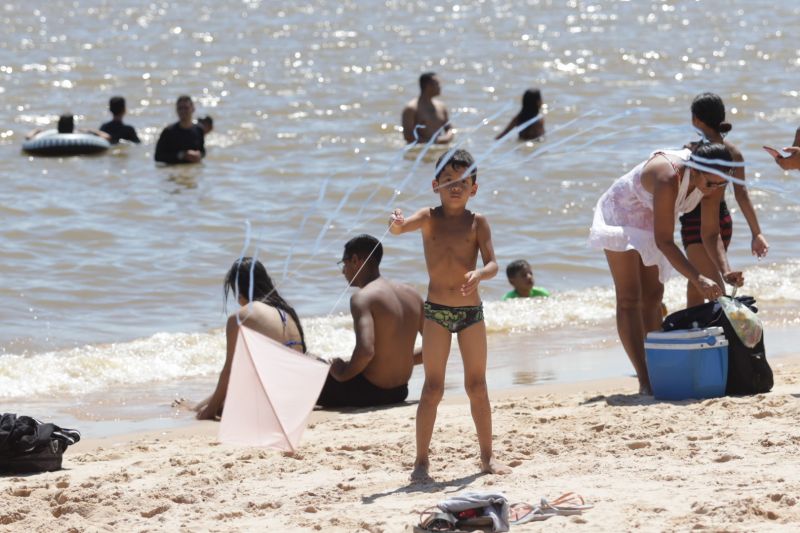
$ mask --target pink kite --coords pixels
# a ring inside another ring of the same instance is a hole
[[[324,384],[329,368],[327,364],[294,351],[251,329],[240,326],[233,359],[225,403],[220,425],[219,438],[221,442],[249,446],[271,447],[292,452],[296,451],[308,418],[315,405]]]

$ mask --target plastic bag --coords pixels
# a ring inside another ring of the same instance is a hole
[[[750,309],[739,301],[731,297],[723,296],[718,299],[719,304],[732,326],[735,332],[741,341],[746,347],[751,348],[755,347],[761,340],[763,333],[763,327],[760,318]]]

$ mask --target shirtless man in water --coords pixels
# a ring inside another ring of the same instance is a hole
[[[423,300],[411,286],[390,282],[380,275],[379,266],[382,256],[382,246],[376,238],[369,235],[360,235],[346,242],[341,263],[343,276],[360,290],[351,297],[351,311],[356,339],[356,344],[349,362],[338,358],[333,360],[327,379],[317,403],[323,407],[372,406],[403,402],[409,393],[407,385],[415,364],[421,364],[421,349],[414,349],[417,333],[422,331]]]
[[[415,141],[414,133],[415,127],[420,126],[417,130],[418,142],[428,142],[435,133],[444,125],[443,129],[434,141],[437,144],[446,144],[452,141],[454,135],[450,124],[448,124],[449,116],[446,106],[437,98],[441,93],[440,81],[434,72],[426,72],[419,77],[420,90],[419,97],[411,100],[404,109],[402,115],[403,136],[408,144]]]

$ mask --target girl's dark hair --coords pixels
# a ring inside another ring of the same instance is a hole
[[[542,104],[542,97],[539,89],[534,88],[525,91],[522,100],[522,108],[516,117],[518,125],[522,124],[539,114]]]
[[[716,94],[707,92],[699,95],[693,100],[691,107],[691,111],[694,116],[709,127],[720,133],[727,133],[732,129],[732,125],[725,121],[725,106],[720,96]]]
[[[733,158],[727,147],[721,143],[697,143],[692,151],[692,155],[690,159],[695,160],[698,164],[709,167],[726,174],[730,174],[733,167],[723,164],[718,164],[708,163],[702,160],[719,160],[727,162],[732,162]],[[694,158],[700,158],[699,160]]]
[[[229,292],[237,297],[241,295],[250,301],[250,293],[251,289],[250,278],[252,269],[252,301],[259,301],[283,311],[289,314],[297,327],[301,339],[303,352],[307,351],[303,330],[298,316],[295,310],[280,296],[262,263],[249,257],[245,257],[234,262],[225,277],[223,286],[224,292],[224,302],[226,306]]]

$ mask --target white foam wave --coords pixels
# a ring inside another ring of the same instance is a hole
[[[574,332],[584,326],[602,326],[607,324],[613,327],[616,310],[614,288],[609,286],[559,292],[548,298],[519,299],[485,303],[487,329],[489,333],[528,332],[568,327]],[[778,264],[764,264],[745,270],[746,285],[738,293],[756,296],[759,308],[767,311],[765,320],[784,321],[788,319],[795,320],[800,316],[800,310],[790,304],[800,301],[800,261]],[[686,279],[676,275],[665,286],[664,302],[670,312],[685,307],[686,289]]]
[[[160,333],[148,338],[120,344],[85,346],[62,351],[55,351],[31,355],[5,354],[0,359],[0,398],[25,397],[34,398],[46,394],[60,393],[69,394],[84,394],[106,389],[118,385],[133,385],[156,381],[172,380],[205,375],[219,371],[224,360],[224,334],[220,331],[206,334],[174,334]]]
[[[121,386],[217,375],[224,361],[225,341],[222,329],[204,333],[160,333],[148,338],[125,343],[85,346],[73,349],[28,355],[7,354],[0,356],[0,398],[35,397],[47,394],[84,394]],[[490,335],[521,335],[567,327],[571,336],[602,327],[614,333],[615,301],[613,287],[607,286],[558,292],[549,298],[523,299],[485,302],[486,325]],[[742,292],[756,296],[762,317],[767,325],[798,325],[800,319],[800,260],[786,263],[760,265],[745,271],[746,285]],[[348,358],[354,347],[354,339],[351,316],[342,314],[329,317],[312,317],[303,320],[309,351],[326,358],[339,357]],[[686,281],[677,276],[666,285],[665,302],[670,310],[684,308]]]

